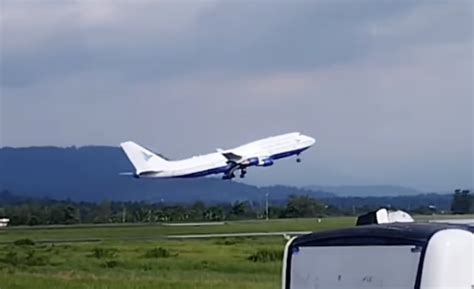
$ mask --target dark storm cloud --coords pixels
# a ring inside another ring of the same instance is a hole
[[[117,70],[131,78],[165,78],[209,69],[230,72],[299,69],[313,69],[321,66],[347,62],[370,51],[370,35],[359,29],[363,25],[405,12],[415,6],[409,3],[386,2],[378,5],[368,2],[357,3],[352,1],[336,2],[282,2],[277,5],[263,2],[228,2],[204,5],[194,13],[190,23],[176,21],[177,31],[172,27],[174,19],[165,13],[188,13],[179,11],[194,3],[173,5],[165,2],[134,3],[119,3],[116,11],[106,6],[99,9],[111,9],[110,20],[102,22],[85,18],[83,14],[94,8],[91,2],[80,3],[70,2],[51,2],[45,8],[42,2],[14,2],[6,1],[4,9],[28,9],[34,17],[23,29],[18,29],[16,21],[5,20],[2,26],[4,40],[2,69],[4,85],[22,84],[50,77],[61,76],[83,70],[97,70],[104,69]],[[30,49],[21,49],[9,44],[9,38],[19,37],[21,33],[36,33],[43,38]],[[58,22],[36,26],[43,12],[43,17],[56,17]],[[159,17],[168,17],[172,24],[161,22]],[[80,11],[90,6],[88,11]]]
[[[450,5],[444,2],[432,4],[417,4],[407,1],[382,1],[376,4],[372,1],[348,1],[280,2],[277,6],[264,2],[229,2],[201,5],[193,12],[186,6],[194,4],[159,2],[119,3],[115,9],[104,5],[98,9],[111,10],[91,19],[84,17],[85,13],[93,13],[94,6],[93,2],[30,2],[19,2],[7,1],[3,4],[8,17],[2,23],[3,46],[2,53],[2,81],[4,85],[22,84],[51,77],[62,76],[85,70],[115,70],[126,75],[127,79],[146,79],[167,78],[205,70],[216,70],[229,72],[315,69],[324,66],[347,62],[370,53],[374,46],[381,50],[419,42],[422,33],[421,41],[437,41],[464,40],[472,36],[471,13],[467,5]],[[447,11],[458,16],[449,22],[432,20],[426,27],[416,14],[405,32],[391,31],[392,27],[383,27],[387,18],[397,20],[400,15],[418,9],[426,5],[428,10]],[[10,43],[9,38],[27,37],[31,33],[39,35],[40,40],[29,49],[19,49]],[[9,22],[9,9],[30,11],[33,17],[21,30],[16,26],[23,19],[15,14]],[[173,14],[191,14],[190,22],[173,20]],[[36,25],[43,21],[42,17],[58,18],[45,25]],[[101,16],[112,19],[100,21]],[[165,21],[160,21],[160,17],[165,17]],[[173,24],[179,27],[175,31]]]

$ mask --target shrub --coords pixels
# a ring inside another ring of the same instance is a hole
[[[20,260],[19,256],[18,256],[17,252],[12,251],[8,251],[5,256],[2,260],[4,263],[9,264],[14,266],[19,264]]]
[[[14,241],[13,244],[16,246],[31,246],[35,245],[35,242],[33,240],[26,238],[24,239],[19,239]]]
[[[119,264],[119,262],[115,260],[111,260],[104,262],[102,265],[102,267],[107,268],[114,268],[118,266]]]
[[[113,258],[117,256],[117,249],[111,248],[107,248],[95,247],[97,248],[93,248],[91,253],[90,257],[94,257],[98,259],[109,258]]]
[[[225,246],[234,245],[242,242],[244,240],[241,238],[223,238],[225,239],[218,240],[214,243],[217,245],[223,245]]]
[[[179,254],[171,254],[171,252],[167,249],[160,247],[156,248],[154,248],[145,252],[144,257],[147,258],[163,258],[174,257],[178,255]]]
[[[49,257],[47,256],[41,255],[37,255],[35,251],[33,250],[29,250],[26,255],[25,262],[26,265],[33,266],[38,266],[47,265],[49,262]]]
[[[253,254],[248,257],[248,260],[255,262],[270,262],[281,261],[283,258],[283,252],[284,251],[280,250],[259,249],[256,253]]]
[[[212,265],[212,263],[206,260],[202,260],[204,261],[199,262],[198,268],[201,269],[201,268],[204,269],[210,269],[210,268]]]
[[[49,264],[50,260],[48,256],[43,255],[39,255],[32,249],[22,253],[20,253],[11,250],[6,253],[3,259],[0,260],[3,263],[15,266],[23,265],[32,266],[40,266]]]

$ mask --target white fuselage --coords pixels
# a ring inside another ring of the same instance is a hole
[[[173,161],[167,161],[160,159],[160,165],[148,166],[142,165],[143,168],[137,167],[130,155],[126,147],[122,146],[136,168],[136,177],[159,178],[188,177],[196,177],[214,174],[225,173],[223,174],[232,173],[238,165],[238,169],[244,169],[251,166],[267,166],[272,165],[274,160],[299,154],[310,147],[315,143],[314,139],[299,133],[289,133],[256,141],[228,150],[215,152],[186,159]],[[153,163],[153,157],[160,158],[144,148],[147,162],[150,158]],[[236,159],[228,159],[230,154]]]

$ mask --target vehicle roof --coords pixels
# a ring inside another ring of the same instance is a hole
[[[345,246],[368,245],[394,245],[423,244],[427,243],[432,236],[438,231],[450,229],[459,229],[468,231],[474,233],[474,226],[462,224],[434,223],[391,223],[387,224],[379,224],[359,226],[351,228],[312,233],[295,238],[290,246]]]

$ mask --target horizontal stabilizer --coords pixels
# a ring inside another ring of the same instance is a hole
[[[133,172],[122,172],[120,173],[119,174],[119,175],[124,176],[135,176],[135,173]]]

